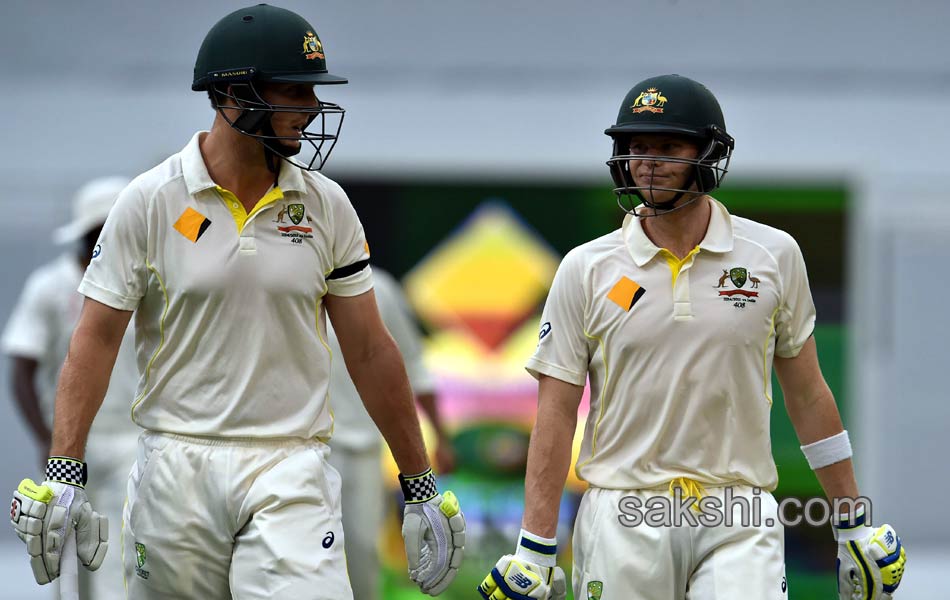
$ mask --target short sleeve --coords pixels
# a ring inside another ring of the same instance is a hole
[[[55,333],[51,329],[56,321],[50,314],[43,290],[44,282],[40,273],[34,273],[27,281],[3,332],[2,341],[3,352],[10,356],[17,356],[39,360],[46,356]]]
[[[333,216],[333,225],[334,237],[332,244],[333,268],[326,278],[329,294],[340,296],[356,296],[373,288],[372,271],[369,265],[369,249],[362,226],[355,210],[341,188],[334,183],[330,189],[330,204]]]
[[[556,273],[543,310],[537,349],[526,365],[527,371],[536,378],[545,375],[579,386],[585,386],[590,358],[585,329],[585,310],[587,305],[582,261],[576,251],[571,251],[562,261]]]
[[[148,281],[147,256],[147,242],[148,234],[146,214],[147,204],[142,192],[133,184],[120,194],[104,225],[90,262],[78,291],[85,296],[119,310],[134,311],[145,293]]]
[[[375,292],[380,312],[385,325],[392,335],[402,354],[411,387],[416,394],[433,392],[434,382],[430,372],[424,363],[422,337],[412,312],[398,282],[387,273],[378,269],[374,269]]]
[[[778,259],[783,291],[781,303],[775,320],[776,341],[775,354],[786,359],[796,357],[807,340],[813,333],[816,315],[815,308],[809,285],[804,258],[798,245],[789,235],[787,247],[779,254]]]

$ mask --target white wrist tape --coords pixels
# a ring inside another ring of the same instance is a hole
[[[539,536],[522,529],[520,533],[519,542],[514,556],[543,567],[556,567],[556,558],[557,546],[556,538],[547,538]]]
[[[812,470],[816,470],[836,463],[847,459],[852,456],[852,450],[847,430],[844,430],[838,434],[801,447],[801,449],[805,456]]]

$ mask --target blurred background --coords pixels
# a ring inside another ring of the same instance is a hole
[[[440,483],[456,490],[470,523],[465,570],[444,597],[466,599],[499,555],[512,550],[520,524],[524,461],[537,387],[521,366],[534,347],[541,304],[559,258],[571,248],[618,227],[623,214],[615,204],[605,162],[612,148],[605,134],[628,88],[646,76],[674,72],[702,81],[717,95],[737,145],[729,175],[717,195],[733,212],[789,231],[802,245],[818,310],[817,338],[822,365],[852,434],[861,491],[874,500],[874,520],[894,523],[908,548],[909,566],[898,598],[932,598],[950,550],[942,520],[930,511],[950,490],[944,458],[950,451],[950,404],[946,398],[950,231],[947,191],[950,127],[950,4],[940,0],[883,1],[672,0],[644,3],[615,0],[364,2],[284,0],[275,4],[299,12],[315,26],[325,46],[330,71],[349,77],[351,84],[325,89],[324,98],[347,109],[342,135],[324,172],[344,185],[363,222],[377,263],[401,280],[427,334],[426,355],[458,458],[458,469]],[[193,61],[204,34],[221,16],[247,4],[222,0],[145,2],[6,0],[0,4],[0,110],[4,142],[1,146],[0,318],[7,319],[30,271],[61,253],[50,232],[70,219],[70,201],[77,187],[94,176],[139,174],[178,150],[214,117],[204,94],[190,92]],[[790,598],[826,598],[834,596],[834,545],[830,530],[802,527],[786,531]],[[7,363],[0,371],[0,490],[12,491],[23,476],[40,474],[38,454],[14,406]],[[818,495],[820,490],[804,459],[780,402],[773,409],[773,447],[780,474],[778,497]],[[0,538],[0,599],[38,598],[22,546],[10,530]],[[421,597],[406,585],[394,488],[387,527],[380,537],[387,599]],[[570,524],[584,486],[572,478],[563,498],[559,536],[567,567],[570,563]]]

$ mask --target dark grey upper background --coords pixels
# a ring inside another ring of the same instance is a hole
[[[684,0],[641,2],[625,0],[563,1],[436,0],[287,2],[277,3],[305,15],[323,39],[330,71],[350,77],[350,84],[320,91],[348,109],[342,136],[326,171],[371,177],[454,176],[549,177],[607,181],[608,139],[603,135],[627,90],[638,80],[662,72],[678,72],[706,83],[718,95],[737,145],[730,177],[843,180],[855,186],[855,227],[867,227],[850,285],[857,303],[890,283],[878,242],[901,212],[901,193],[909,189],[925,200],[916,211],[942,210],[950,140],[950,3],[944,1]],[[194,57],[206,30],[222,15],[247,4],[222,0],[84,1],[4,0],[0,4],[0,110],[4,143],[0,146],[0,259],[4,281],[0,296],[0,315],[4,321],[28,271],[60,251],[48,240],[51,229],[67,220],[70,194],[82,181],[104,174],[141,172],[182,147],[195,130],[209,127],[213,116],[204,95],[189,91]],[[929,423],[950,423],[939,361],[947,352],[925,340],[921,356],[906,358],[885,352],[875,364],[855,364],[854,379],[867,368],[899,378],[902,359],[930,376],[914,380],[909,396],[930,404],[902,409],[904,415],[923,414]],[[857,463],[874,490],[907,489],[921,476],[923,466],[902,467],[902,440],[930,458],[948,453],[950,446],[931,431],[914,432],[912,419],[875,459]],[[20,422],[11,409],[5,364],[0,371],[0,456],[0,491],[10,489],[31,469],[11,457],[35,458]],[[925,239],[928,248],[912,265],[921,283],[950,256],[941,220],[924,219],[906,243]],[[865,319],[854,328],[866,332],[889,320],[896,302],[855,309]],[[886,413],[873,413],[860,446],[886,428]],[[927,537],[926,513],[906,510],[900,517],[919,524],[919,535]],[[927,304],[937,330],[946,332],[945,308]],[[884,397],[865,399],[870,411],[894,409]],[[905,287],[897,290],[925,303],[929,295]],[[900,511],[897,499],[885,503],[890,511]],[[877,385],[867,394],[890,395]],[[880,472],[900,479],[894,486]]]

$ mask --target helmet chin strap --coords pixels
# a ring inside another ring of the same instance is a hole
[[[648,213],[643,214],[639,213],[633,213],[637,216],[643,218],[652,218],[662,216],[681,209],[693,203],[706,194],[699,192],[690,192],[694,196],[682,204],[667,209],[662,207],[668,204],[674,204],[681,197],[688,192],[682,192],[676,195],[676,199],[667,203],[663,203],[655,205],[649,204],[644,199],[644,205],[653,210],[652,214]]]
[[[281,158],[296,155],[300,150],[300,148],[294,148],[281,144],[280,140],[264,138],[264,139],[257,138],[264,150],[265,160],[268,170],[275,174],[279,173]],[[268,115],[260,129],[261,134],[268,136],[276,136],[276,132],[273,128],[271,121],[271,115]]]

